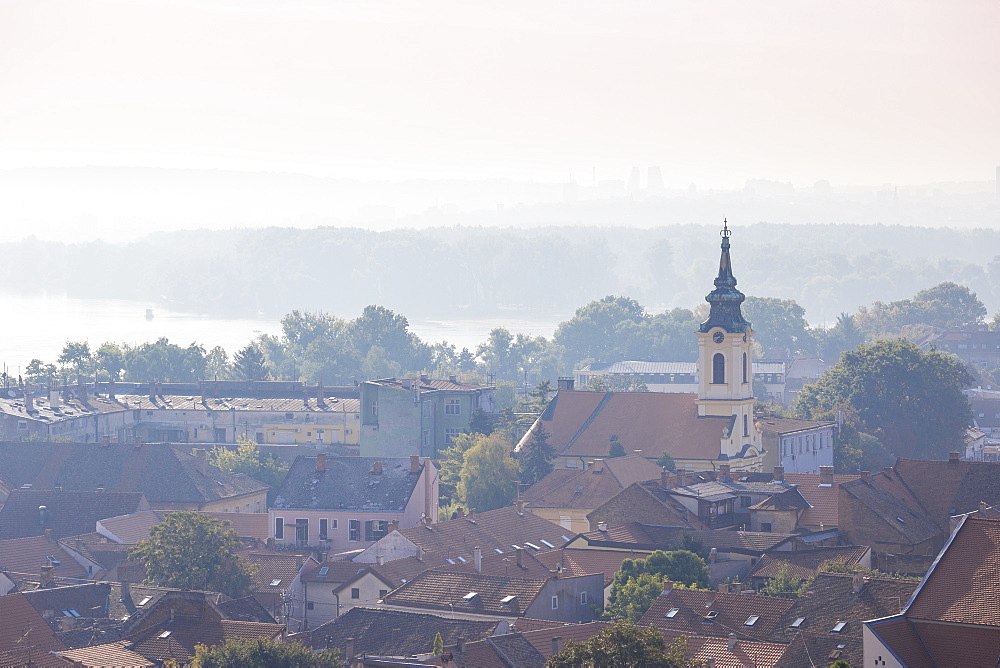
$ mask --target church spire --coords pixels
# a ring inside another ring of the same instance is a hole
[[[742,316],[741,305],[746,296],[736,288],[737,280],[733,274],[730,256],[730,244],[729,239],[731,232],[728,228],[728,222],[724,218],[724,228],[720,233],[722,238],[720,263],[718,275],[714,281],[715,289],[705,297],[710,306],[709,318],[699,327],[699,332],[706,332],[715,327],[720,327],[731,333],[740,333],[751,329],[751,324]]]

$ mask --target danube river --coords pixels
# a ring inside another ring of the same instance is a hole
[[[220,345],[231,355],[260,334],[280,334],[281,326],[278,318],[222,318],[172,311],[144,302],[104,299],[81,299],[50,295],[30,296],[2,293],[0,299],[3,305],[7,326],[0,336],[0,362],[15,379],[31,359],[36,358],[54,364],[66,341],[89,341],[92,350],[107,341],[134,345],[164,337],[181,346],[196,342],[208,349]],[[494,327],[505,327],[513,332],[551,337],[559,323],[566,318],[535,319],[508,317],[438,321],[410,319],[411,330],[426,342],[434,343],[442,340],[474,350]],[[152,309],[152,319],[146,319],[147,309]]]

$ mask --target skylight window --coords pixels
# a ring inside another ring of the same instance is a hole
[[[900,517],[896,517],[896,520],[900,522],[905,524],[905,520],[904,519]]]
[[[551,543],[544,539],[541,539],[540,542],[547,547],[551,549],[555,549],[555,546]]]
[[[522,549],[521,547],[515,544],[512,544],[512,548],[515,550]]]
[[[143,606],[150,602],[153,598],[149,596],[145,596],[138,605],[139,606]]]
[[[168,637],[172,634],[172,630],[168,630],[159,634],[158,638],[163,639]]]
[[[273,579],[270,583],[271,588],[272,587],[276,587],[280,585],[281,581],[281,579]]]
[[[789,628],[794,629],[799,629],[805,621],[806,617],[798,617],[790,624]]]
[[[838,634],[842,632],[847,625],[847,621],[838,621],[831,631],[831,633],[835,633]]]
[[[470,592],[463,597],[463,602],[466,604],[470,604],[475,601],[478,596],[479,596],[478,592]]]
[[[564,535],[559,536],[564,540],[564,541],[569,542],[570,539],[566,536]]]
[[[329,571],[329,567],[322,567],[319,571],[319,576],[324,577],[328,575]]]
[[[540,547],[530,542],[526,542],[525,545],[536,551],[540,551],[541,549]]]
[[[515,595],[509,595],[501,599],[501,605],[505,607],[509,607],[512,602],[517,598]]]
[[[678,614],[680,609],[675,607],[676,608],[672,608],[663,616],[667,619],[672,619]]]
[[[752,627],[758,620],[759,616],[754,615],[749,617],[748,618],[744,624],[744,625],[748,627]]]
[[[715,619],[718,615],[718,611],[709,611],[705,616],[705,621],[710,622]]]
[[[71,617],[80,617],[80,614],[74,609],[67,609],[65,610],[61,610],[64,616]]]
[[[450,558],[446,558],[446,560],[449,564],[454,565],[456,565],[456,561]]]
[[[503,552],[502,550],[498,548],[494,548],[494,551],[498,554],[503,554]]]
[[[465,563],[467,563],[467,561],[464,557],[460,556],[457,557],[457,558],[460,562]]]

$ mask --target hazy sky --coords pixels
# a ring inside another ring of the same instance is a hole
[[[358,178],[505,177],[589,183],[594,166],[599,178],[625,178],[631,166],[661,165],[667,186],[740,187],[747,178],[772,178],[806,186],[823,177],[839,185],[992,179],[1000,157],[1000,3],[995,0],[814,2],[801,0],[735,1],[466,1],[126,0],[0,0],[0,169],[33,166],[132,165],[280,171]]]

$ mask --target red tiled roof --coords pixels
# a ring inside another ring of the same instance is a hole
[[[636,559],[648,556],[649,552],[644,551],[636,552],[628,552],[621,550],[580,549],[563,549],[558,551],[541,554],[537,558],[554,571],[560,563],[564,573],[573,576],[600,573],[604,574],[605,587],[609,586],[620,566],[623,561],[628,558]]]
[[[728,637],[733,632],[740,638],[763,640],[773,631],[783,615],[795,602],[789,599],[776,598],[753,594],[732,594],[709,591],[674,589],[659,595],[639,622],[643,625],[653,626],[662,631],[695,635]],[[665,616],[675,607],[679,611],[671,617]],[[706,618],[710,612],[718,613],[711,619]],[[746,624],[753,617],[757,617],[750,626]]]
[[[661,468],[645,457],[629,456],[603,460],[587,470],[573,469],[557,469],[524,492],[522,497],[528,508],[571,508],[594,509],[633,483],[654,479],[660,476]]]
[[[90,579],[85,569],[78,564],[58,543],[49,540],[43,536],[34,537],[0,540],[0,570],[8,573],[16,579],[21,578],[37,579],[40,574],[40,567],[44,564],[49,564],[48,555],[54,556],[60,565],[53,568],[53,578],[78,578],[82,583]]]
[[[111,643],[56,652],[56,655],[69,660],[76,666],[87,668],[105,668],[111,666],[118,668],[142,668],[157,665],[127,648],[129,644],[126,640]]]
[[[894,653],[909,666],[933,665],[933,659],[927,654],[927,650],[912,623],[901,615],[881,620],[870,622],[867,625],[884,644],[891,648]]]
[[[914,628],[927,652],[933,660],[935,666],[996,666],[1000,661],[1000,627],[971,627],[912,620]],[[908,641],[903,647],[915,654],[916,649]],[[910,665],[932,665],[911,663]]]
[[[183,659],[194,656],[196,644],[218,645],[232,639],[280,638],[285,630],[285,624],[276,624],[230,620],[178,618],[171,622],[165,622],[127,636],[131,649],[145,657],[152,659],[164,659],[168,658]]]
[[[57,639],[52,629],[22,594],[10,594],[0,597],[0,665],[24,665],[5,662],[3,655],[8,652],[16,652],[30,646],[34,658],[40,657],[52,650],[62,650],[66,646]]]
[[[746,577],[768,578],[776,576],[782,567],[787,567],[789,575],[799,578],[811,578],[816,575],[821,564],[826,561],[843,561],[850,565],[858,564],[871,549],[863,545],[862,546],[836,547],[780,552],[771,552],[762,556]]]
[[[692,660],[704,663],[711,659],[716,668],[745,668],[749,666],[760,668],[770,667],[778,665],[788,649],[788,645],[744,639],[737,639],[733,649],[729,648],[728,638],[697,636],[687,636],[686,642],[687,646],[686,657]],[[681,635],[663,631],[664,639],[668,644]]]
[[[253,578],[253,585],[254,591],[259,593],[268,592],[279,592],[287,590],[299,573],[299,563],[305,563],[305,558],[293,554],[285,555],[250,553],[243,557],[257,568]],[[273,581],[278,581],[278,585],[270,586]]]
[[[829,487],[820,486],[820,474],[785,473],[784,481],[795,486],[812,507],[805,510],[799,520],[799,525],[817,529],[821,527],[825,528],[837,528],[839,521],[839,494],[838,485],[858,479],[861,476],[836,474],[833,477],[833,484]]]
[[[540,419],[549,437],[548,441],[561,456],[599,458],[608,456],[611,437],[616,436],[626,449],[641,448],[646,456],[656,456],[665,451],[677,459],[714,460],[720,456],[723,429],[731,427],[731,417],[698,417],[695,394],[649,392],[627,393],[608,393],[562,390],[550,403]]]
[[[773,417],[759,417],[754,420],[764,431],[780,434],[787,434],[810,429],[829,426],[835,424],[831,422]]]
[[[969,516],[963,522],[925,579],[906,612],[908,618],[983,625],[1000,626],[1000,599],[997,595],[997,583],[1000,579],[1000,520]]]
[[[516,617],[523,614],[545,585],[548,579],[528,579],[516,577],[505,577],[468,573],[453,573],[426,571],[407,583],[389,593],[384,599],[385,605],[448,610],[454,609],[465,612]],[[517,606],[503,605],[501,600],[508,596],[517,596]],[[472,591],[479,595],[468,602],[463,598]]]
[[[525,630],[520,619],[515,624],[516,629],[546,658],[552,657],[552,639],[561,638],[560,645],[564,649],[567,642],[584,642],[611,624],[609,622],[599,621],[580,624],[566,624],[534,630]]]

